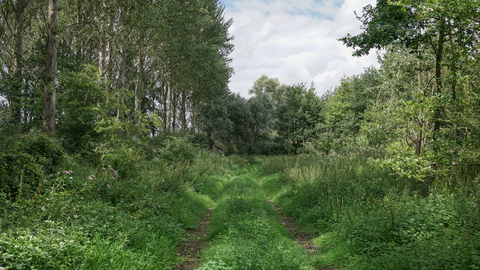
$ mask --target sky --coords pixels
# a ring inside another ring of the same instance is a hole
[[[353,35],[361,33],[360,22],[355,18],[354,10],[361,16],[362,8],[369,4],[375,5],[376,0],[221,0],[225,6],[225,19],[233,19],[233,24],[229,30],[234,37],[233,43],[236,47],[230,56],[233,60],[232,64],[235,73],[232,77],[229,86],[232,91],[248,98],[248,90],[252,88],[254,82],[263,75],[279,79],[280,83],[289,85],[300,83],[315,83],[317,95],[320,95],[339,84],[342,77],[360,74],[367,66],[378,66],[376,52],[372,51],[368,56],[360,57],[352,57],[352,48],[345,47],[338,39],[345,36],[349,33]]]

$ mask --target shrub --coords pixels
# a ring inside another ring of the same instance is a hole
[[[191,142],[191,136],[186,135],[181,137],[172,136],[168,136],[164,142],[162,147],[158,152],[158,158],[166,161],[170,163],[185,161],[186,162],[191,162],[194,158],[197,150]]]
[[[101,164],[103,167],[108,169],[113,168],[117,173],[117,177],[114,179],[119,179],[132,178],[136,176],[139,169],[139,164],[144,160],[138,147],[134,146],[128,146],[122,145],[113,148],[103,147],[101,146],[96,149],[97,153],[101,156],[100,158]]]
[[[42,170],[47,174],[51,174],[55,172],[58,166],[62,164],[64,160],[65,153],[59,142],[40,131],[34,130],[29,133],[21,137],[17,145],[17,151],[19,152],[28,154],[32,156],[37,164],[40,165]]]
[[[31,156],[25,153],[14,152],[9,154],[0,154],[0,190],[3,190],[11,199],[20,198],[20,197],[25,198],[33,197],[36,191],[43,179],[43,175],[39,167],[35,162],[35,159]]]

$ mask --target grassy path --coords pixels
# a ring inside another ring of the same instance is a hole
[[[187,239],[186,238],[184,242],[177,254],[177,256],[183,261],[175,268],[178,270],[192,270],[197,268],[201,262],[201,258],[202,250],[207,247],[208,242],[206,238],[208,232],[207,230],[207,226],[211,218],[213,209],[209,209],[208,213],[204,216],[200,217],[198,221],[198,226],[195,230],[189,231]]]
[[[202,261],[197,269],[321,269],[325,270],[344,269],[472,269],[479,264],[477,230],[472,224],[478,224],[478,201],[465,198],[463,193],[448,194],[436,190],[427,196],[418,196],[415,187],[402,180],[397,179],[377,163],[360,156],[330,158],[306,156],[290,157],[265,157],[260,168],[253,166],[241,166],[242,172],[233,177],[220,179],[221,186],[212,198],[218,198],[208,229],[208,247],[203,249]],[[301,231],[298,224],[321,234],[317,236]]]
[[[303,231],[298,225],[296,220],[283,214],[281,210],[284,210],[273,201],[269,199],[269,202],[277,213],[277,217],[276,219],[294,238],[294,242],[304,249],[311,257],[317,249],[317,246],[313,243],[313,239],[319,235],[312,233]]]
[[[178,255],[184,259],[183,263],[179,265],[177,269],[193,269],[198,266],[200,270],[229,269],[314,269],[311,265],[311,260],[308,254],[314,252],[315,248],[311,240],[312,235],[300,232],[294,221],[278,213],[281,209],[269,201],[262,190],[255,172],[256,168],[254,166],[250,172],[235,176],[225,182],[220,196],[213,211],[208,227],[208,234],[205,233],[204,227],[207,219],[202,220],[197,231],[191,233],[190,242],[180,250]],[[199,266],[199,253],[203,253],[203,261]],[[207,248],[206,240],[210,241]]]

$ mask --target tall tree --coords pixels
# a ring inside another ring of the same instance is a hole
[[[44,86],[44,97],[43,120],[43,131],[52,136],[55,132],[55,98],[57,83],[57,41],[59,0],[49,0],[48,10],[47,25],[46,29],[47,29],[45,46],[46,50],[45,57]]]
[[[319,97],[315,93],[313,85],[309,89],[303,84],[297,84],[286,88],[282,101],[276,106],[276,129],[283,145],[289,154],[291,153],[298,154],[301,148],[303,150],[307,142],[311,142],[315,137],[315,131],[316,125],[322,121],[321,110],[321,105]]]
[[[445,96],[451,96],[456,100],[456,83],[458,79],[456,73],[455,56],[456,46],[470,48],[474,47],[477,42],[480,31],[478,24],[479,4],[475,1],[417,1],[409,0],[392,2],[385,0],[378,0],[375,7],[368,5],[363,10],[363,15],[358,18],[362,21],[364,32],[356,36],[348,35],[340,39],[349,47],[358,48],[353,54],[358,56],[366,54],[373,48],[384,48],[390,44],[401,44],[408,48],[416,49],[420,48],[429,49],[434,53],[435,81],[435,109],[433,131],[434,148],[438,148],[438,137],[442,126],[448,126],[449,111],[453,102],[445,102]],[[419,96],[419,100],[425,99],[428,93],[424,92]],[[446,70],[453,75],[448,80],[445,75]],[[418,57],[424,57],[420,53]]]
[[[14,0],[14,22],[13,47],[13,56],[12,73],[14,82],[18,92],[17,95],[12,96],[10,100],[10,106],[12,122],[19,124],[21,120],[21,84],[23,68],[23,53],[24,47],[25,15],[25,11],[28,4],[28,0]]]
[[[31,26],[31,19],[36,15],[37,9],[37,2],[33,0],[11,0],[9,1],[0,1],[0,81],[1,85],[0,90],[6,97],[8,101],[9,113],[9,119],[11,123],[18,125],[18,124],[27,122],[25,110],[22,112],[23,103],[22,98],[26,95],[27,81],[25,73],[24,75],[25,65],[25,53],[29,48],[25,49],[25,39],[31,39],[35,36],[34,32],[28,30]],[[22,122],[22,115],[25,116]]]

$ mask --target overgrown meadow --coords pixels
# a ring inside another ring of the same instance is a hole
[[[177,264],[176,250],[186,231],[196,227],[197,219],[211,207],[222,186],[222,177],[239,170],[247,164],[244,158],[228,158],[197,150],[191,152],[193,146],[180,138],[168,138],[160,145],[148,145],[149,150],[157,148],[162,150],[146,151],[139,146],[111,148],[94,162],[66,154],[55,140],[41,133],[34,132],[23,136],[9,152],[0,154],[2,190],[0,194],[0,206],[1,228],[0,237],[0,266],[6,269],[170,269]],[[151,157],[145,156],[150,151]]]
[[[326,157],[304,155],[296,157],[292,156],[269,157],[263,159],[261,171],[264,175],[277,175],[265,179],[263,186],[269,196],[282,205],[287,213],[298,220],[306,228],[319,232],[320,237],[314,240],[320,251],[315,257],[315,265],[320,268],[335,266],[345,269],[478,269],[480,265],[480,218],[479,181],[478,168],[452,167],[437,170],[438,174],[430,177],[423,182],[399,177],[381,165],[380,159],[368,158],[368,155],[357,155],[345,156],[333,155]]]

